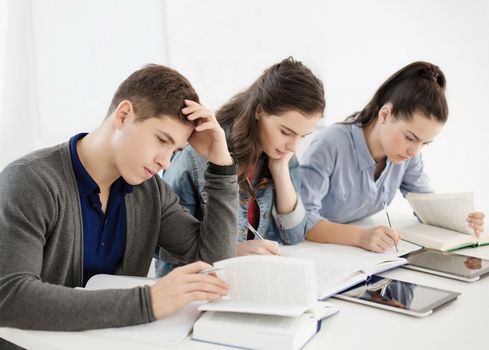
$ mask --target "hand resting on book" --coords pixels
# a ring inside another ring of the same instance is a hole
[[[473,212],[468,214],[467,219],[466,219],[469,224],[469,226],[473,229],[476,236],[479,237],[482,232],[484,231],[484,220],[485,216],[484,213],[480,212]]]
[[[200,261],[188,265],[177,268],[162,278],[155,284],[151,288],[151,297],[153,312],[154,316],[159,319],[174,313],[191,302],[201,300],[215,300],[229,293],[229,285],[222,280],[217,278],[214,274],[200,274],[198,273],[213,266]]]

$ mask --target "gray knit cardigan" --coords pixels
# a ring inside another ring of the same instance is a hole
[[[73,288],[82,285],[83,267],[83,229],[78,189],[72,165],[68,142],[32,153],[8,165],[0,174],[0,327],[13,327],[27,329],[68,331],[132,325],[153,321],[149,286],[123,290],[117,289],[94,291]],[[211,262],[236,255],[238,188],[236,175],[217,175],[206,171],[206,190],[208,194],[208,213],[201,223],[180,206],[178,198],[160,177],[156,176],[135,187],[133,192],[125,195],[127,233],[124,254],[114,274],[146,276],[157,244],[162,247],[174,258],[184,263],[200,260]]]

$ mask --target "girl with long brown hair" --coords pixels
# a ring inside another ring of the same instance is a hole
[[[280,254],[277,243],[292,244],[303,241],[305,232],[305,211],[299,195],[298,162],[295,153],[303,137],[311,133],[322,116],[325,108],[323,84],[305,65],[291,58],[287,58],[265,70],[263,74],[249,87],[235,96],[216,112],[216,116],[225,131],[230,151],[238,165],[238,177],[240,192],[239,222],[238,255],[257,254]],[[164,174],[164,179],[180,197],[180,203],[189,209],[194,216],[205,220],[207,197],[203,184],[206,161],[195,152],[191,146],[187,146],[183,151],[175,155],[171,169]],[[157,271],[160,275],[165,273],[164,263],[159,262]],[[160,256],[161,260],[176,263],[163,252]],[[259,232],[256,236],[253,231]]]

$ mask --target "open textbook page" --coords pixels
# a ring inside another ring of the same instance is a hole
[[[477,237],[464,234],[443,228],[434,226],[416,223],[410,225],[396,228],[402,238],[409,241],[420,245],[424,247],[444,251],[462,248],[464,247],[476,245],[478,241]]]
[[[392,248],[383,253],[378,253],[370,252],[361,248],[343,245],[318,243],[305,241],[293,246],[285,246],[281,247],[282,254],[286,256],[309,259],[314,262],[318,287],[317,296],[320,299],[325,299],[333,295],[365,280],[370,275],[388,270],[407,263],[406,259],[398,257],[421,248],[417,245],[402,240],[398,246],[399,252]]]
[[[222,269],[216,272],[217,276],[227,282],[230,286],[230,293],[224,297],[201,306],[200,310],[222,311],[289,316],[299,316],[312,307],[316,302],[316,283],[313,262],[306,260],[289,258],[281,256],[244,256],[222,260],[214,263],[215,267],[222,267]]]
[[[473,198],[472,193],[434,194],[417,194],[409,193],[406,197],[417,215],[423,223],[414,223],[406,226],[396,227],[402,238],[409,241],[426,247],[443,251],[454,250],[466,247],[473,247],[481,245],[489,244],[489,233],[484,233],[477,237],[473,229],[470,228],[466,220],[468,214],[474,211]]]
[[[198,308],[203,302],[195,302],[185,306],[174,314],[162,319],[152,322],[139,325],[124,327],[84,331],[97,335],[109,337],[115,337],[138,343],[152,344],[161,346],[170,345],[174,345],[182,341],[190,332],[194,323],[200,315]],[[86,288],[91,290],[106,289],[132,288],[145,285],[152,285],[159,279],[154,279],[139,277],[115,275],[106,275],[102,274],[93,276],[87,283]]]
[[[449,194],[435,193],[422,194],[416,193],[407,193],[406,198],[416,214],[424,224],[436,226],[471,235],[474,235],[474,231],[469,226],[466,220],[468,214],[474,211],[474,199],[472,193],[447,193]]]

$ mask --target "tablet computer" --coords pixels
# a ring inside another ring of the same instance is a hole
[[[424,317],[430,315],[434,310],[439,308],[456,299],[461,293],[431,287],[398,280],[387,278],[381,276],[373,275],[369,280],[352,287],[334,296],[336,298],[347,300],[400,313],[418,317]]]
[[[425,272],[464,281],[471,282],[478,280],[482,276],[489,274],[489,260],[450,252],[446,252],[424,248],[402,256],[408,260],[408,264],[402,267]]]

